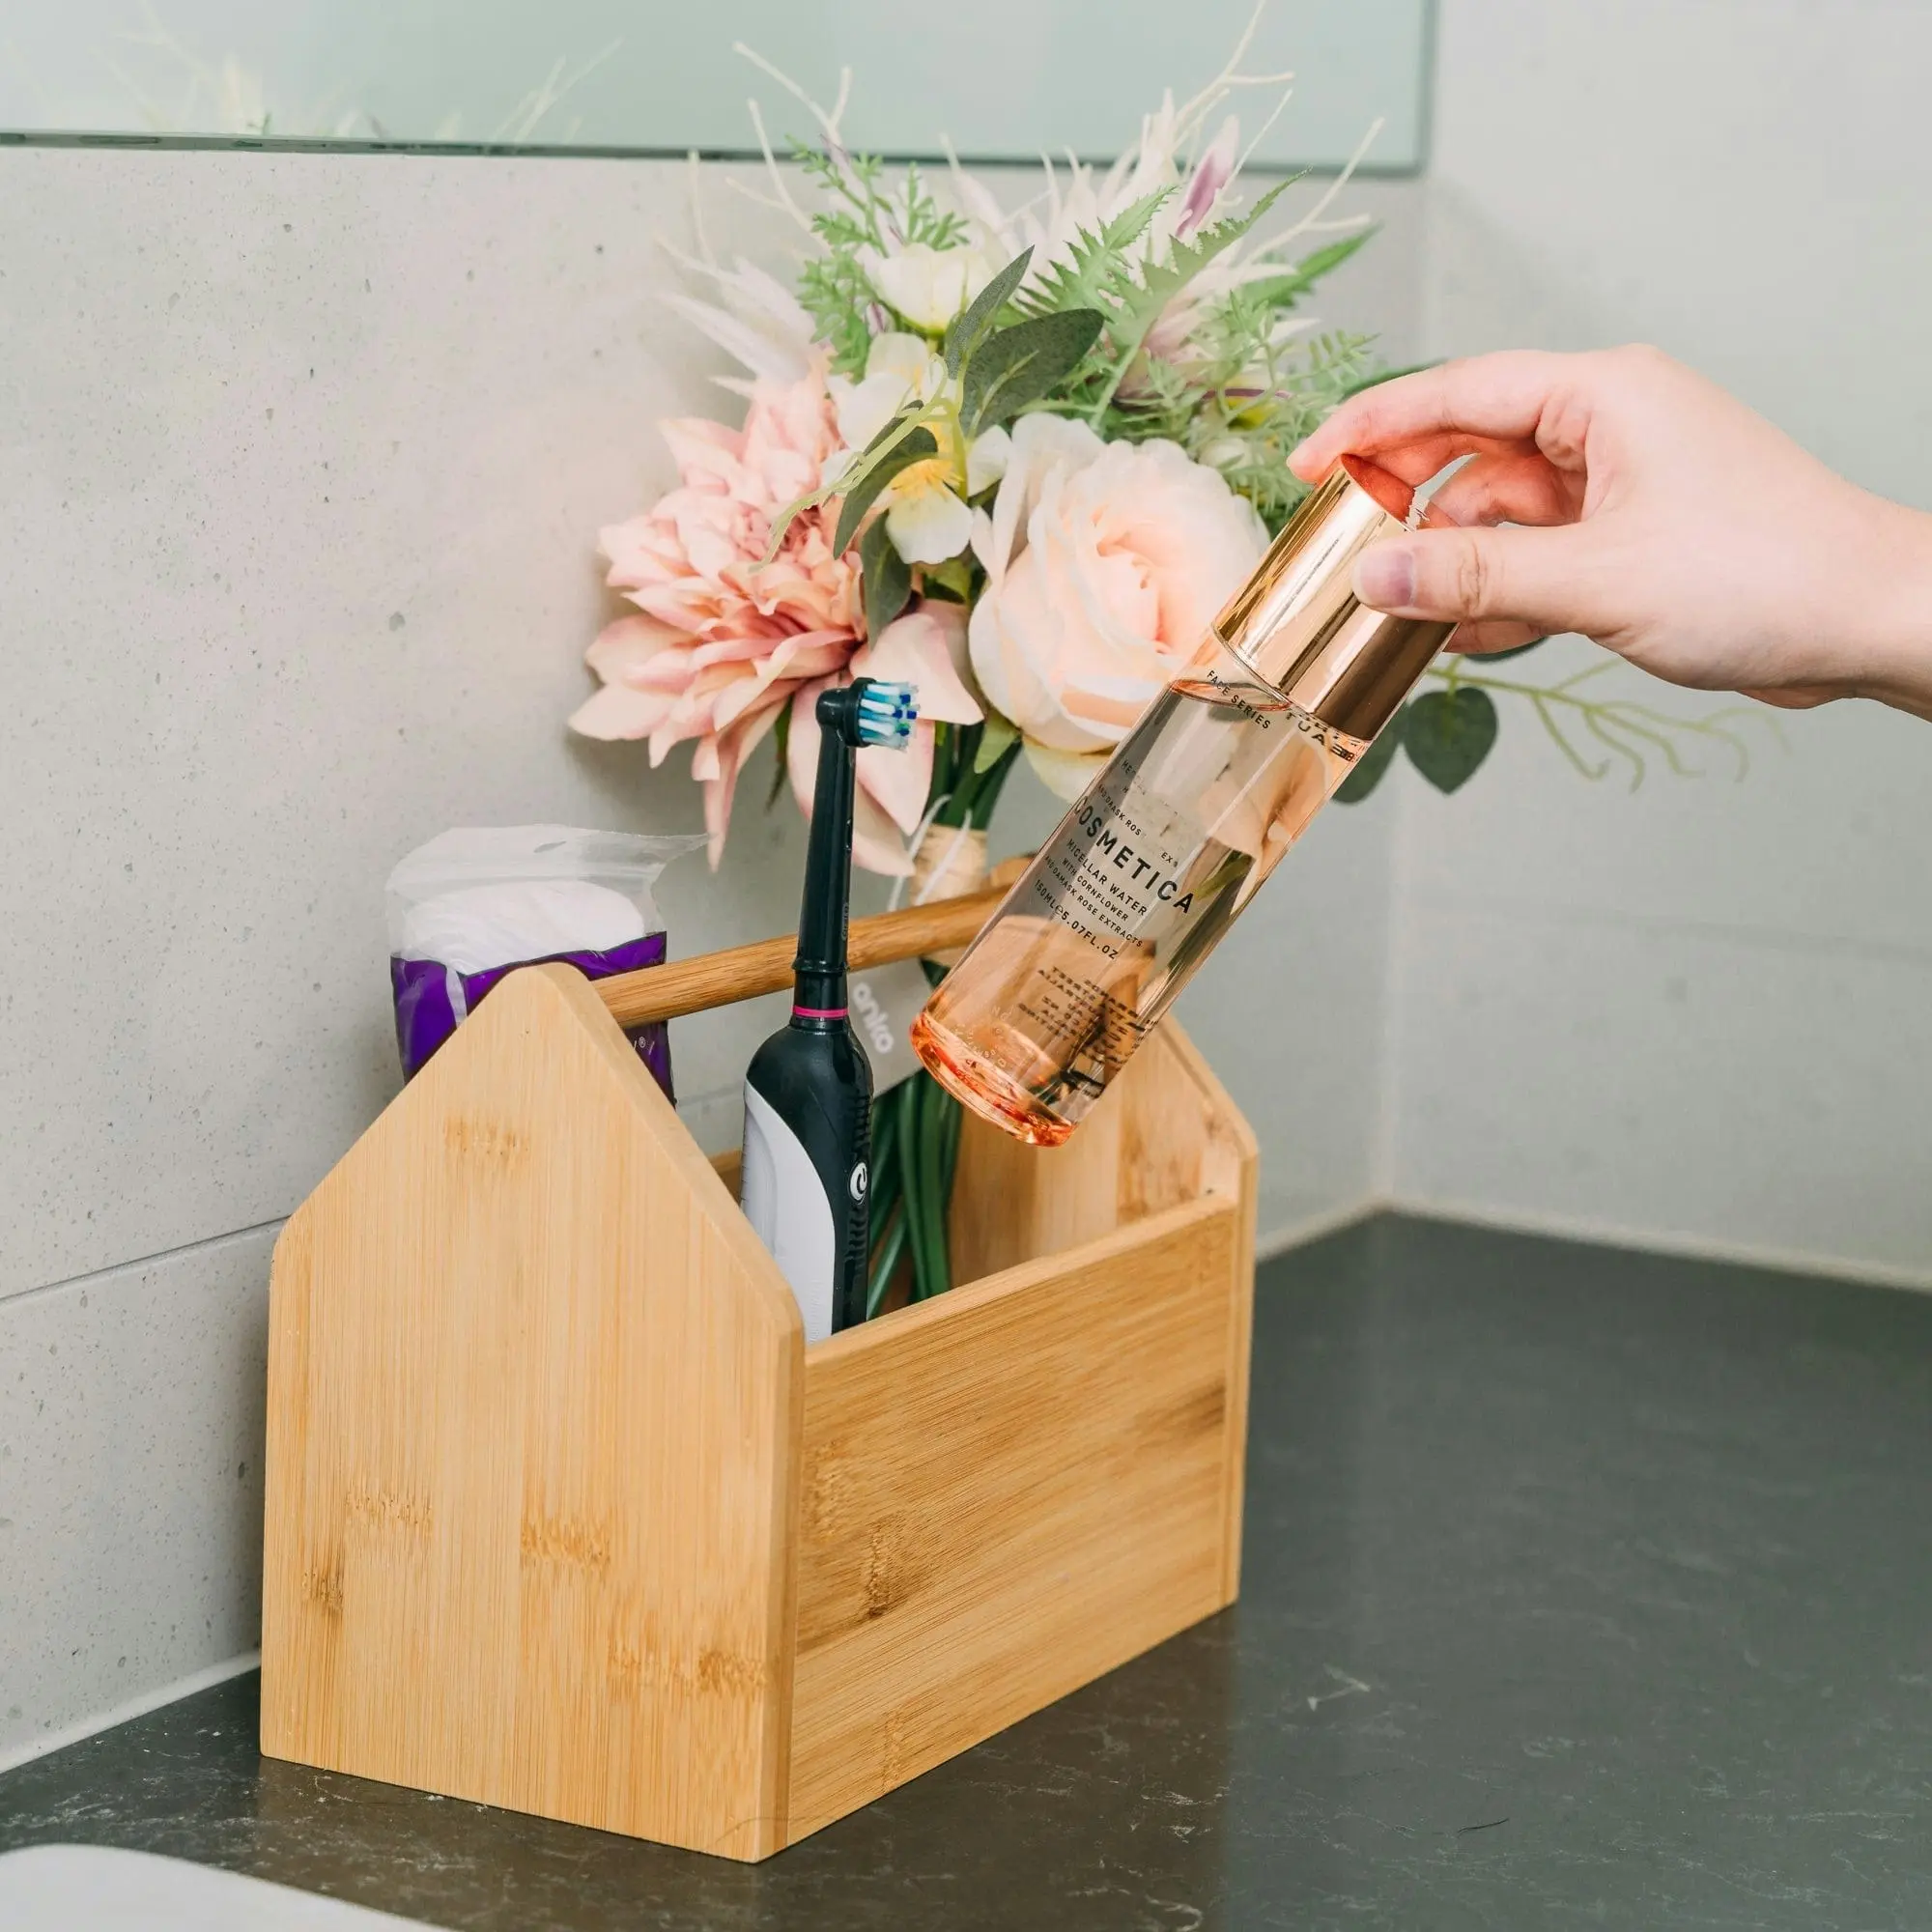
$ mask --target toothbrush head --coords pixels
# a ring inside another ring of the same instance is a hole
[[[857,744],[903,751],[909,744],[918,715],[916,687],[908,683],[860,679],[851,687],[855,696],[852,737]]]

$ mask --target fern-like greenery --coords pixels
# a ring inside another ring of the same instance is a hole
[[[1235,284],[1203,300],[1194,292],[1203,271],[1249,236],[1289,185],[1275,184],[1248,209],[1159,248],[1150,235],[1156,216],[1179,190],[1163,186],[1138,197],[1093,229],[1080,230],[1061,257],[1042,266],[1000,306],[994,328],[1084,311],[1098,314],[1102,326],[1091,351],[1025,409],[1077,416],[1108,440],[1169,439],[1221,472],[1276,531],[1307,491],[1286,469],[1286,456],[1338,403],[1377,375],[1373,337],[1350,333],[1298,334],[1290,312],[1370,239],[1367,231],[1323,245],[1294,261],[1258,259]],[[866,272],[865,259],[915,242],[941,249],[965,241],[964,223],[935,201],[916,165],[893,185],[877,158],[799,145],[794,157],[820,193],[810,226],[822,248],[801,270],[798,292],[839,376],[861,376],[871,340],[882,327],[912,331],[916,326],[895,312]],[[1182,353],[1162,356],[1148,348],[1163,319],[1189,302],[1194,305]]]
[[[1102,225],[1100,232],[1077,231],[1065,262],[1050,264],[1033,287],[1022,292],[1015,304],[1022,314],[1041,315],[1080,308],[1115,309],[1128,298],[1133,288],[1132,252],[1145,235],[1155,213],[1177,191],[1168,186],[1141,196]]]
[[[1179,190],[1164,186],[1135,198],[1041,266],[1021,256],[996,275],[975,306],[937,341],[961,390],[911,402],[842,478],[801,497],[779,522],[829,495],[872,493],[926,428],[962,435],[1040,411],[1084,420],[1108,441],[1171,440],[1222,476],[1277,533],[1309,491],[1288,469],[1289,454],[1347,397],[1393,373],[1378,363],[1372,335],[1304,329],[1293,312],[1372,238],[1367,228],[1291,259],[1263,250],[1233,275],[1204,272],[1246,239],[1289,185],[1276,183],[1249,208],[1178,241],[1163,239],[1155,219]],[[1493,697],[1527,707],[1582,777],[1640,781],[1650,759],[1689,776],[1698,749],[1722,753],[1741,775],[1748,755],[1736,708],[1689,719],[1581,689],[1596,668],[1547,685],[1450,657],[1429,674],[1449,703],[1413,703],[1407,738],[1394,725],[1344,800],[1367,797],[1400,743],[1431,780],[1451,790],[1484,761],[1494,737]],[[861,376],[872,339],[883,328],[921,332],[892,307],[867,272],[867,261],[917,242],[938,249],[966,243],[965,222],[937,204],[916,167],[891,185],[880,161],[831,146],[795,152],[822,197],[810,225],[822,250],[802,268],[798,291],[839,375]],[[970,604],[979,593],[981,570],[971,552],[920,572],[919,590]],[[999,720],[962,734],[962,754],[1011,751]],[[901,608],[911,588],[894,578],[875,600],[881,612]]]

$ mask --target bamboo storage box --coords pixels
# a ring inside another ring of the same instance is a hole
[[[274,1251],[270,1347],[262,1741],[266,1754],[749,1861],[767,1857],[1231,1603],[1237,1584],[1253,1257],[1254,1142],[1225,1094],[1172,1022],[1153,1037],[1068,1146],[1042,1153],[968,1119],[953,1200],[954,1291],[807,1348],[787,1286],[619,1028],[787,983],[790,940],[591,984],[564,966],[522,970],[496,990],[292,1216]],[[962,942],[997,894],[854,923],[854,969]]]

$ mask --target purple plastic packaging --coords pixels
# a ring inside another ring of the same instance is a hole
[[[655,838],[552,826],[452,830],[405,857],[388,879],[390,966],[398,1046],[406,1080],[412,1077],[501,979],[524,965],[565,962],[594,980],[660,964],[667,956],[667,938],[650,891],[665,864],[702,843],[701,838]],[[674,1098],[668,1029],[661,1021],[625,1030],[634,1047],[668,1097]]]
[[[609,951],[563,952],[463,975],[436,960],[391,958],[390,964],[399,1051],[406,1080],[412,1077],[497,980],[522,964],[561,963],[575,966],[592,980],[662,963],[667,955],[667,934],[659,932]],[[667,1023],[656,1021],[624,1030],[638,1054],[669,1099],[675,1100]]]

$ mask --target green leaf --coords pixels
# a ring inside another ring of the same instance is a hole
[[[793,499],[781,509],[772,525],[766,549],[753,568],[761,568],[773,561],[777,555],[788,528],[798,516],[836,496],[841,486],[842,479],[824,483]]]
[[[833,544],[834,554],[842,556],[865,515],[886,485],[904,469],[937,454],[938,444],[931,432],[922,426],[909,430],[870,465],[857,481],[847,484],[841,479],[843,501]]]
[[[1146,264],[1140,283],[1134,286],[1106,324],[1115,359],[1099,396],[1092,408],[1090,421],[1097,428],[1120,384],[1139,355],[1146,338],[1171,301],[1214,259],[1243,239],[1296,177],[1278,182],[1244,213],[1203,228],[1190,242],[1176,243],[1165,262]]]
[[[973,561],[969,553],[938,563],[922,566],[921,595],[968,606],[973,598]]]
[[[952,322],[945,332],[943,354],[949,375],[957,380],[961,367],[992,327],[996,317],[1025,276],[1033,251],[1031,244],[995,275],[961,315]]]
[[[1087,307],[1105,307],[1133,284],[1126,253],[1145,233],[1157,210],[1177,191],[1171,185],[1137,198],[1095,232],[1085,228],[1077,231],[1065,261],[1052,265],[1018,305],[1033,314],[1041,315]]]
[[[1011,721],[988,706],[985,713],[981,738],[975,756],[973,770],[977,774],[983,773],[995,765],[1001,757],[1019,738],[1018,728]]]
[[[988,769],[973,774],[965,822],[971,828],[983,831],[988,828],[1004,787],[1022,752],[1023,740],[1015,734]]]
[[[922,1134],[923,1108],[923,1094],[931,1077],[923,1068],[892,1091],[897,1104],[896,1157],[902,1174],[902,1200],[912,1264],[912,1299],[925,1298],[931,1246],[926,1226],[930,1203],[923,1185]]]
[[[1281,275],[1244,284],[1245,293],[1274,309],[1289,308],[1313,289],[1319,280],[1348,260],[1372,239],[1377,230],[1372,227],[1319,249],[1303,258]]]
[[[831,348],[833,372],[856,380],[863,375],[871,341],[867,312],[873,298],[869,282],[850,253],[834,253],[807,262],[801,270],[798,284],[799,300],[813,320],[815,338]]]
[[[904,610],[911,597],[911,570],[893,544],[882,517],[867,527],[860,543],[863,597],[867,639],[876,640],[888,625]]]
[[[908,423],[918,420],[923,405],[915,397],[906,403],[873,437],[855,458],[855,469],[865,457],[871,455],[895,439]],[[843,473],[831,487],[831,494],[838,494],[845,479]]]
[[[773,525],[766,551],[759,560],[759,568],[774,560],[785,533],[797,516],[845,492],[848,477],[856,476],[866,469],[865,459],[899,434],[908,422],[915,420],[923,405],[915,400],[902,407],[849,462],[843,469],[785,505]]]
[[[759,561],[760,568],[774,559],[792,522],[800,515],[841,494],[845,490],[848,476],[854,476],[864,469],[866,457],[901,430],[914,412],[908,408],[892,417],[864,449],[852,455],[847,464],[812,489],[794,498],[781,509],[772,526],[767,547]]]
[[[900,1212],[890,1217],[889,1223],[874,1243],[870,1257],[866,1314],[868,1321],[880,1313],[900,1260],[905,1251],[910,1221],[908,1213]]]
[[[961,215],[941,209],[924,187],[923,176],[917,162],[908,163],[901,200],[902,223],[907,242],[926,244],[940,250],[961,243],[966,234],[966,223]]]
[[[946,1238],[951,1178],[947,1155],[947,1114],[960,1105],[925,1072],[905,1083],[916,1092],[910,1114],[900,1117],[912,1126],[907,1148],[907,1206],[918,1203],[913,1235],[915,1245],[914,1299],[922,1300],[949,1291],[951,1283]]]
[[[1333,795],[1335,802],[1346,805],[1365,801],[1375,790],[1391,765],[1404,737],[1408,707],[1404,707],[1394,715],[1356,761],[1352,769]]]
[[[968,435],[1011,418],[1027,404],[1040,398],[1076,367],[1101,334],[1105,320],[1097,309],[1078,309],[1032,319],[987,336],[967,364],[962,388],[961,420]]]
[[[1435,692],[1414,700],[1408,708],[1404,740],[1412,763],[1432,784],[1444,793],[1453,793],[1478,770],[1496,740],[1498,724],[1495,706],[1487,691],[1466,686],[1451,691]]]
[[[788,749],[792,703],[788,699],[779,710],[774,727],[775,764],[765,803],[765,810],[771,811],[785,786],[788,776]]]

